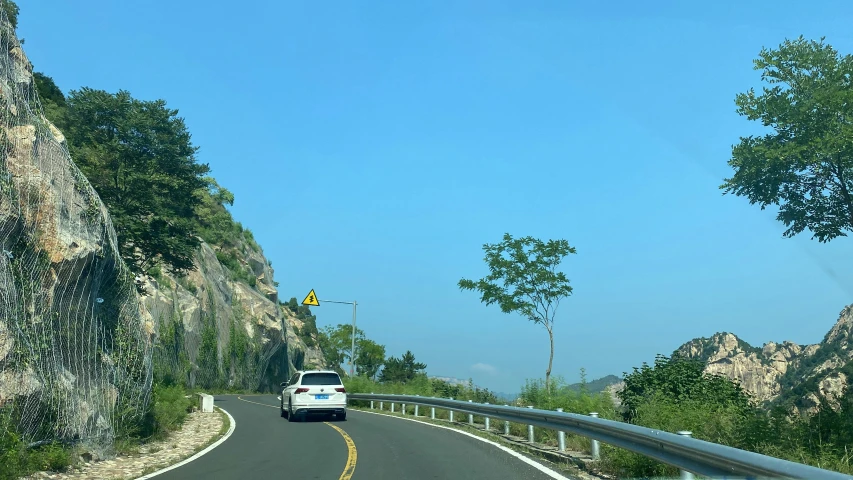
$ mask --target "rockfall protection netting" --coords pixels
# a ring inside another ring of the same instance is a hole
[[[154,327],[146,318],[135,291],[134,279],[119,255],[114,229],[102,201],[72,161],[61,133],[44,118],[33,83],[32,68],[4,12],[0,9],[0,151],[3,155],[0,164],[0,428],[16,430],[28,443],[55,440],[81,444],[96,453],[108,454],[116,435],[138,426],[147,407],[151,390],[152,372],[151,340]]]
[[[276,320],[282,327],[277,329],[256,317],[242,302],[236,299],[236,292],[226,284],[217,286],[210,282],[205,282],[198,290],[197,295],[190,296],[176,287],[172,289],[161,287],[161,294],[172,296],[167,309],[156,309],[151,311],[157,319],[158,337],[154,352],[155,375],[167,383],[183,384],[191,388],[257,390],[269,372],[271,359],[282,353],[287,364],[287,352],[282,320]],[[202,263],[202,272],[209,274]]]

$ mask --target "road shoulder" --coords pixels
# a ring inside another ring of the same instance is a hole
[[[61,473],[49,472],[38,472],[27,479],[72,480],[124,480],[152,478],[176,465],[208,451],[207,449],[220,443],[233,431],[233,421],[227,413],[217,407],[214,413],[203,413],[196,411],[188,415],[181,429],[170,434],[166,439],[149,443],[141,446],[135,452],[118,456],[112,459],[96,462],[79,464],[70,471]]]

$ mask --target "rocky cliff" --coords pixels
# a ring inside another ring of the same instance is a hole
[[[70,159],[63,135],[44,117],[33,87],[32,68],[4,12],[0,11],[0,216],[0,433],[10,426],[29,441],[61,439],[81,443],[97,455],[107,452],[116,433],[139,421],[148,403],[152,376],[152,349],[156,327],[137,297],[132,277],[121,259],[110,217],[95,191]]]
[[[844,392],[853,371],[853,350],[850,345],[853,332],[853,304],[842,309],[837,321],[819,344],[801,345],[789,341],[765,343],[761,348],[752,346],[731,333],[718,333],[708,338],[694,339],[678,348],[675,353],[707,362],[706,372],[723,375],[737,381],[760,402],[769,405],[780,405],[798,411],[812,411],[823,398],[832,405]]]
[[[290,308],[280,302],[273,278],[273,269],[254,240],[243,237],[232,247],[213,246],[203,242],[195,258],[195,270],[180,278],[159,272],[144,285],[149,294],[142,299],[158,326],[158,337],[154,357],[157,373],[193,386],[205,388],[229,388],[271,391],[295,369],[325,366],[325,359],[317,346],[317,332],[312,318],[301,318]],[[306,320],[311,324],[306,328]]]
[[[220,243],[203,242],[195,256],[195,270],[179,278],[154,268],[149,279],[135,279],[121,259],[115,233],[107,208],[71,158],[65,137],[45,116],[37,95],[32,68],[4,12],[0,8],[0,434],[13,429],[27,441],[60,440],[81,444],[97,456],[109,455],[116,435],[138,426],[149,405],[152,383],[155,378],[207,389],[229,388],[270,390],[297,368],[326,366],[318,347],[315,320],[306,307],[280,303],[272,268],[248,230],[227,217],[226,225],[237,234]],[[142,281],[148,295],[138,296],[135,281]]]

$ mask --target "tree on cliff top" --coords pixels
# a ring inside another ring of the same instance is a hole
[[[65,119],[70,151],[75,162],[92,184],[108,208],[113,221],[123,258],[135,274],[143,274],[161,262],[173,273],[181,274],[193,268],[193,256],[200,243],[197,233],[196,211],[211,186],[205,175],[209,172],[209,166],[196,161],[197,148],[192,145],[190,135],[177,110],[168,109],[164,100],[144,101],[133,98],[127,90],[113,94],[100,90],[84,88],[71,92],[66,101]]]
[[[783,236],[791,238],[807,229],[822,243],[844,235],[853,229],[853,55],[842,56],[824,41],[807,41],[801,37],[795,40],[786,40],[777,50],[763,48],[754,64],[756,70],[762,70],[761,79],[771,85],[759,95],[752,89],[736,96],[737,113],[751,120],[758,120],[773,131],[761,137],[742,137],[739,144],[733,147],[729,165],[736,171],[720,188],[725,192],[747,197],[751,204],[758,204],[762,210],[769,205],[779,205],[778,218],[787,228]]]
[[[489,275],[478,281],[463,279],[457,284],[461,290],[477,290],[481,295],[481,301],[487,305],[498,304],[504,313],[519,313],[535,324],[542,325],[548,333],[550,344],[550,355],[545,379],[546,387],[550,393],[550,380],[554,351],[553,325],[556,311],[562,298],[572,295],[572,289],[565,274],[555,271],[565,256],[576,253],[576,249],[570,246],[566,240],[549,240],[547,243],[529,236],[516,239],[507,233],[500,244],[486,244],[482,247],[486,254],[484,259],[490,270]]]
[[[5,12],[13,29],[17,28],[19,9],[18,5],[14,1],[10,0],[0,0],[0,6]]]

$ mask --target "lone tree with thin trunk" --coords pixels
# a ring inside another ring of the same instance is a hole
[[[753,121],[758,121],[770,131],[762,136],[743,137],[733,148],[729,164],[735,172],[720,188],[726,193],[742,196],[763,209],[771,205],[779,206],[777,217],[787,228],[783,235],[790,238],[808,229],[821,243],[846,235],[853,230],[853,56],[841,54],[822,41],[809,41],[801,37],[794,40],[786,40],[776,49],[762,49],[753,67],[762,71],[760,78],[768,84],[759,95],[753,88],[736,96],[737,113]]]
[[[544,327],[549,334],[550,352],[548,367],[546,371],[546,389],[550,394],[550,380],[554,351],[554,341],[553,328],[556,310],[562,298],[570,296],[573,290],[565,274],[556,270],[565,256],[576,253],[576,249],[570,246],[566,240],[551,240],[544,242],[530,236],[516,239],[507,233],[500,244],[484,244],[485,261],[490,271],[489,275],[477,281],[463,279],[457,284],[461,290],[477,290],[481,295],[481,301],[487,305],[498,304],[504,313],[519,313],[531,321]]]

